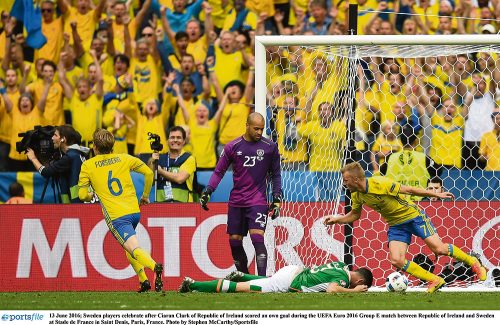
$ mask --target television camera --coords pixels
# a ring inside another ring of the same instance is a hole
[[[31,148],[34,152],[38,160],[44,165],[49,162],[56,159],[56,154],[57,152],[53,144],[52,137],[55,132],[55,126],[41,126],[37,125],[34,129],[23,133],[19,133],[18,136],[23,138],[20,141],[16,143],[16,151],[20,153],[27,152],[28,148]]]

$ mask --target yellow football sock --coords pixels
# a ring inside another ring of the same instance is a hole
[[[133,251],[133,255],[132,256],[141,264],[145,267],[150,268],[148,269],[154,270],[156,263],[152,258],[149,253],[148,253],[144,250],[142,248],[138,247]]]
[[[456,259],[456,260],[461,261],[465,263],[470,266],[475,262],[474,257],[471,256],[462,251],[461,249],[452,244],[448,244],[448,256],[450,256]]]
[[[138,276],[139,280],[141,283],[148,279],[146,273],[144,272],[144,268],[142,264],[141,264],[126,251],[125,252],[128,260],[132,266],[135,272]]]
[[[428,271],[427,271],[417,264],[412,261],[405,260],[405,264],[403,268],[404,271],[424,281],[430,281],[436,279],[436,275]]]

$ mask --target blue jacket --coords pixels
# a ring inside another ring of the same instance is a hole
[[[169,9],[166,10],[166,16],[169,22],[171,28],[173,32],[177,33],[179,31],[185,31],[186,29],[187,22],[193,18],[197,19],[202,9],[202,4],[204,0],[197,0],[186,7],[183,13],[174,12]]]
[[[57,185],[59,186],[61,202],[64,203],[81,203],[81,202],[78,196],[78,181],[82,163],[86,160],[86,157],[90,151],[89,148],[83,147],[75,144],[70,146],[66,153],[63,154],[60,159],[51,162],[46,166],[40,170],[41,175],[47,178],[52,177]]]

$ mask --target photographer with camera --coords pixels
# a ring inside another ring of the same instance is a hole
[[[196,170],[196,162],[194,157],[189,153],[183,151],[186,135],[185,130],[179,126],[174,126],[168,130],[168,153],[164,154],[158,154],[162,147],[157,145],[161,143],[158,135],[150,134],[150,139],[153,139],[151,146],[154,151],[152,158],[149,162],[150,167],[155,171],[155,165],[159,176],[156,184],[157,193],[155,198],[157,202],[193,202],[193,186]]]
[[[56,186],[59,186],[60,192],[60,203],[80,203],[78,196],[78,180],[82,164],[85,160],[89,153],[89,148],[80,146],[81,140],[81,136],[71,125],[62,125],[56,127],[52,140],[55,149],[60,151],[58,159],[50,161],[48,164],[44,165],[40,162],[35,153],[30,147],[27,151],[27,156],[39,173],[45,178],[52,178]]]

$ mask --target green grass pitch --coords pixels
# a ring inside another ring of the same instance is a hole
[[[4,310],[145,310],[500,310],[500,292],[438,292],[434,294],[420,293],[390,293],[338,294],[311,293],[305,294],[292,293],[280,294],[219,294],[193,293],[181,294],[171,291],[161,293],[151,292],[143,294],[132,292],[46,292],[0,293],[0,308]]]

